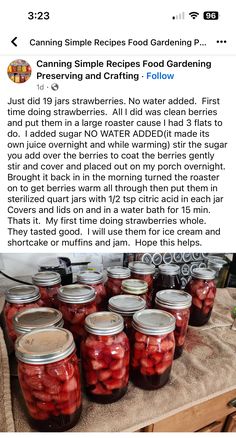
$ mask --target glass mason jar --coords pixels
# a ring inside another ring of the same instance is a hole
[[[175,347],[174,331],[175,327],[175,320],[174,316],[167,312],[154,309],[147,309],[135,313],[133,317],[133,341],[131,344],[131,378],[134,384],[141,388],[149,390],[158,389],[166,384],[170,375],[173,359]]]
[[[16,314],[13,319],[13,324],[15,332],[18,337],[23,334],[29,333],[33,330],[38,329],[52,328],[59,327],[63,327],[64,322],[62,317],[62,313],[56,309],[44,307],[38,308],[32,308],[23,310]]]
[[[74,337],[78,352],[79,354],[80,348],[80,343],[83,337],[85,336],[84,323],[86,316],[97,311],[95,299],[95,290],[91,286],[85,285],[80,285],[74,284],[61,287],[58,294],[58,307],[61,312],[63,316],[64,322],[64,327],[71,331]]]
[[[144,299],[147,306],[148,292],[148,285],[146,281],[134,279],[130,278],[132,279],[124,280],[122,283],[121,290],[121,294],[126,294],[136,296],[138,296]]]
[[[190,317],[189,324],[193,326],[201,326],[207,323],[210,317],[212,310],[214,302],[216,292],[216,288],[214,279],[215,277],[215,273],[213,270],[205,268],[198,268],[193,271],[191,280],[187,284],[185,290],[192,295],[192,303],[190,311]]]
[[[174,360],[181,356],[183,349],[188,326],[189,319],[190,315],[190,308],[192,300],[191,295],[186,292],[172,289],[157,292],[155,300],[155,305],[157,309],[164,310],[170,313],[174,316],[176,320],[176,324],[174,333],[175,339],[175,347]]]
[[[128,338],[123,331],[124,325],[123,319],[120,315],[110,312],[98,312],[86,317],[85,324],[85,328],[87,332],[87,336],[81,345],[82,366],[84,374],[85,384],[87,393],[92,400],[99,403],[111,403],[116,401],[122,397],[126,392],[129,378],[129,365],[130,351]]]
[[[77,277],[77,282],[80,284],[85,284],[90,286],[94,288],[96,295],[96,301],[97,309],[98,311],[102,311],[107,309],[107,294],[104,283],[103,278],[103,274],[99,272],[91,271],[84,271],[80,273],[79,273]]]
[[[109,299],[108,308],[109,311],[120,314],[124,320],[124,330],[130,341],[131,340],[132,328],[132,321],[134,313],[140,310],[145,309],[146,305],[146,301],[142,298],[138,296],[132,295],[117,295]]]
[[[174,289],[178,290],[181,289],[181,283],[179,275],[180,273],[180,268],[178,265],[174,264],[166,265],[167,264],[163,264],[159,266],[158,265],[158,269],[157,274],[154,281],[154,286],[153,303],[154,305],[156,293],[161,290]]]
[[[41,271],[37,273],[32,277],[32,279],[33,283],[39,288],[40,294],[45,306],[48,307],[58,308],[57,298],[57,296],[60,286],[61,288],[61,277],[59,273],[52,271]]]
[[[52,328],[50,329],[36,330],[26,334],[18,338],[15,345],[18,362],[18,373],[19,381],[29,416],[29,422],[32,427],[39,431],[45,431],[58,432],[67,430],[75,425],[79,418],[82,406],[81,395],[80,375],[73,337],[69,331],[62,328]]]
[[[129,267],[131,272],[131,278],[138,279],[147,282],[148,286],[147,299],[147,307],[151,308],[153,297],[152,299],[153,289],[153,281],[154,277],[155,269],[154,265],[150,265],[142,262],[137,261],[139,262],[133,262],[129,263]]]
[[[7,332],[8,336],[14,344],[16,337],[16,333],[13,324],[13,318],[16,314],[22,310],[28,308],[35,308],[43,306],[44,304],[40,298],[40,294],[38,288],[34,286],[28,285],[21,285],[12,287],[6,292],[5,297],[4,316],[6,324]]]
[[[107,270],[107,276],[108,276],[107,280],[105,284],[106,289],[108,298],[112,297],[116,295],[120,295],[122,293],[121,290],[121,285],[123,280],[126,279],[130,278],[130,269],[126,267],[120,266],[115,266],[113,267],[108,267]]]

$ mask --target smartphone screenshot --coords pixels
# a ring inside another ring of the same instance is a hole
[[[235,123],[235,5],[210,0],[204,3],[184,1],[161,4],[153,0],[112,3],[107,0],[80,2],[70,0],[66,3],[27,0],[22,4],[14,1],[5,5],[0,20],[2,32],[0,58],[1,182],[0,203],[0,408],[3,416],[0,432],[146,432],[236,432],[235,324],[236,314],[236,252],[234,190],[236,180]]]

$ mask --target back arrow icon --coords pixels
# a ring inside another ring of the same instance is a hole
[[[14,37],[11,41],[12,44],[16,47],[17,47],[17,45],[15,41],[16,41],[17,37]]]

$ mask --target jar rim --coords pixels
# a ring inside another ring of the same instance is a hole
[[[130,278],[132,279],[129,279],[122,281],[121,288],[122,292],[131,294],[138,295],[145,294],[148,290],[148,284],[147,282],[142,280],[136,279]]]
[[[19,334],[23,334],[31,331],[35,329],[38,329],[54,327],[63,327],[64,323],[62,313],[58,310],[53,308],[45,307],[40,307],[36,308],[24,309],[13,316],[13,323],[15,331]]]
[[[34,302],[40,299],[40,295],[39,290],[38,288],[32,285],[17,285],[19,286],[14,286],[8,289],[5,293],[5,300],[10,303],[21,304]]]
[[[110,335],[114,335],[119,333],[123,330],[124,326],[124,321],[121,315],[113,312],[105,311],[103,312],[96,312],[89,315],[85,319],[85,323],[84,325],[87,332],[92,334],[104,336]]]
[[[176,275],[180,272],[180,268],[179,265],[175,264],[162,264],[158,266],[158,269],[161,274],[168,275]]]
[[[16,339],[15,346],[15,353],[17,358],[22,362],[30,364],[47,364],[59,361],[67,357],[75,351],[75,343],[71,332],[63,328],[49,328],[45,329],[38,329],[22,335]]]
[[[155,303],[165,307],[165,308],[172,309],[186,309],[190,307],[192,302],[192,296],[188,293],[184,291],[172,289],[165,289],[167,290],[163,290],[156,293],[155,302]]]
[[[146,301],[142,298],[138,296],[132,295],[117,295],[115,296],[110,298],[108,302],[108,309],[109,311],[121,314],[123,316],[131,316],[136,312],[139,310],[145,309],[146,305]]]
[[[33,275],[32,278],[33,283],[37,286],[51,286],[62,283],[61,282],[61,277],[59,273],[55,271],[40,271]]]
[[[133,261],[128,264],[128,266],[131,272],[139,274],[147,275],[148,274],[153,274],[155,273],[155,269],[154,265],[150,265],[140,261]]]
[[[132,325],[134,329],[142,333],[150,335],[162,335],[170,333],[174,331],[176,322],[175,317],[171,314],[167,312],[162,310],[152,309],[147,309],[136,312],[134,315]]]
[[[58,295],[57,293],[57,298],[61,301],[66,303],[79,304],[88,303],[94,301],[96,296],[96,293],[94,288],[88,285],[84,284],[70,284],[72,285],[67,285],[59,288]]]
[[[103,279],[103,275],[102,273],[97,271],[93,271],[85,270],[86,271],[81,271],[77,276],[77,282],[80,284],[96,284],[101,283]]]
[[[108,277],[113,278],[122,279],[129,278],[131,274],[129,268],[121,266],[113,266],[107,268],[107,273]]]
[[[214,270],[207,268],[197,268],[193,270],[192,275],[193,278],[208,280],[212,280],[215,279],[216,273]]]

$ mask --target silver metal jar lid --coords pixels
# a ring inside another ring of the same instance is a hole
[[[155,303],[165,307],[165,308],[172,309],[185,309],[190,307],[192,302],[192,296],[186,292],[178,290],[172,289],[167,289],[169,290],[164,290],[157,292],[155,299]]]
[[[165,311],[153,309],[145,309],[147,310],[142,310],[135,313],[133,317],[133,323],[132,321],[133,328],[142,333],[150,335],[162,335],[170,333],[175,330],[175,325],[176,321],[174,316],[169,313]]]
[[[34,364],[49,364],[63,359],[69,356],[75,349],[75,345],[73,335],[67,330],[63,328],[50,328],[46,329],[34,330],[17,338],[15,345],[15,352],[17,359],[25,363]]]
[[[95,300],[96,295],[95,290],[94,288],[88,285],[72,284],[73,285],[69,285],[61,287],[58,292],[57,297],[60,301],[68,303],[80,304],[81,303],[88,303],[94,300]]]
[[[99,272],[95,271],[81,271],[77,276],[77,282],[80,284],[97,284],[103,281],[103,274]]]
[[[137,279],[126,279],[128,280],[123,280],[121,284],[121,288],[122,292],[130,294],[139,295],[145,294],[148,290],[148,283],[145,281]]]
[[[192,276],[195,278],[208,280],[212,280],[214,279],[216,274],[214,270],[206,268],[197,268],[193,270],[193,272]]]
[[[16,314],[13,319],[13,323],[15,330],[18,334],[24,334],[30,332],[35,329],[40,329],[54,327],[63,327],[63,318],[62,314],[59,310],[51,308],[45,307],[35,308],[25,309]]]
[[[123,316],[131,316],[136,312],[140,310],[145,309],[146,305],[146,301],[142,298],[138,296],[126,295],[117,295],[109,299],[108,305],[108,309],[109,311],[121,314]]]
[[[33,283],[38,286],[46,286],[44,287],[51,286],[62,283],[61,282],[61,277],[59,273],[52,271],[41,271],[37,273],[32,277],[32,279]]]
[[[5,298],[7,302],[12,303],[20,304],[33,302],[39,299],[40,297],[39,289],[37,287],[29,285],[19,285],[21,286],[16,286],[9,288],[5,294]]]
[[[113,335],[119,333],[123,330],[124,326],[124,321],[121,315],[111,312],[96,312],[89,315],[85,319],[85,327],[86,331],[92,334],[101,335]]]
[[[146,275],[149,274],[154,274],[155,272],[155,268],[153,265],[147,264],[139,261],[129,262],[128,266],[131,272],[134,273]]]
[[[180,270],[180,267],[178,265],[174,264],[163,264],[158,266],[159,273],[166,275],[172,276],[170,275],[175,275],[179,274]]]
[[[130,269],[126,267],[120,266],[114,266],[112,267],[108,267],[107,269],[107,273],[108,277],[113,278],[122,279],[129,278],[131,274],[130,273]]]

